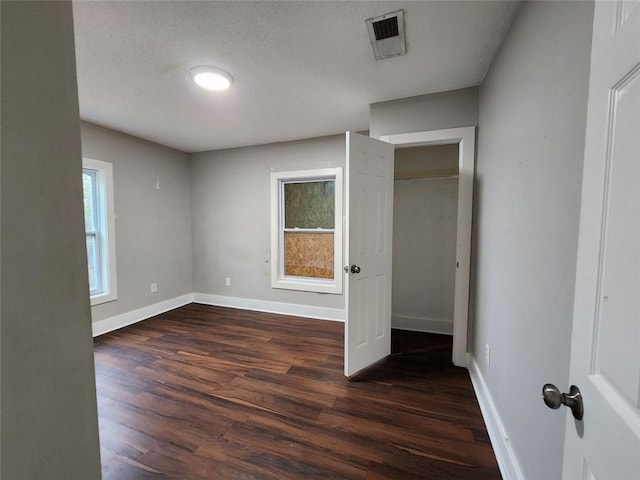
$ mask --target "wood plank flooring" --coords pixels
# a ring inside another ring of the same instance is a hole
[[[451,337],[394,331],[392,356],[358,381],[349,383],[343,376],[343,324],[192,304],[95,339],[95,355],[103,480],[154,479],[170,478],[231,480],[344,479],[501,479],[466,369],[451,366]]]

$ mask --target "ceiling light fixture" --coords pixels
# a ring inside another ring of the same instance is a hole
[[[202,88],[209,90],[219,91],[228,89],[233,81],[233,77],[227,72],[219,68],[208,66],[197,66],[189,69],[189,75],[196,84]]]

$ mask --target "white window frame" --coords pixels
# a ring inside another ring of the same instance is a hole
[[[343,174],[342,167],[293,171],[271,172],[271,284],[273,288],[334,294],[342,294],[343,288],[343,276],[342,272],[343,254]],[[330,279],[290,276],[284,275],[284,184],[295,182],[309,182],[335,179],[335,190],[334,251],[334,278]]]
[[[94,232],[89,232],[85,230],[87,235],[91,234],[97,237],[98,252],[102,289],[94,294],[90,294],[91,306],[117,300],[116,246],[115,248],[115,218],[113,184],[113,167],[111,163],[93,159],[83,158],[83,172],[87,170],[95,174],[96,196],[95,200],[98,216],[97,223],[99,228]]]

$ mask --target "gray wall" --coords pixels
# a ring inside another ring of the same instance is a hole
[[[1,476],[7,480],[27,478],[85,480],[100,478],[100,468],[92,343],[81,184],[81,155],[71,2],[2,2],[1,55],[2,70],[1,87],[2,101],[1,186],[1,341],[2,388],[1,397]]]
[[[345,165],[345,135],[337,135],[306,140],[200,153],[191,155],[194,259],[194,292],[332,308],[344,308],[343,295],[323,294],[272,289],[270,277],[270,172],[341,166]],[[231,277],[231,286],[225,286],[225,277]]]
[[[565,415],[550,411],[542,403],[540,393],[543,383],[551,382],[565,389],[568,385],[568,374],[581,183],[586,115],[593,4],[583,2],[527,2],[522,5],[480,90],[480,113],[476,196],[477,202],[475,264],[477,276],[475,284],[476,316],[474,350],[476,358],[526,478],[533,480],[561,478]],[[485,364],[485,344],[491,346],[491,366]],[[520,402],[510,401],[517,392]]]
[[[478,87],[471,87],[458,90],[418,96],[372,104],[370,106],[370,136],[378,139],[382,135],[444,129],[478,125]]]
[[[423,178],[444,171],[458,171],[458,145],[453,145],[410,148],[397,148],[395,154],[395,165],[396,179],[394,189],[392,327],[453,334],[453,309],[454,305],[458,178]],[[398,178],[404,175],[417,178]]]
[[[187,154],[179,151],[88,123],[82,122],[82,156],[113,163],[114,188],[118,300],[94,306],[92,312],[94,322],[182,295],[193,292],[191,224],[191,185],[190,166]],[[151,294],[150,283],[157,283],[158,291]],[[156,180],[160,188],[156,189]]]

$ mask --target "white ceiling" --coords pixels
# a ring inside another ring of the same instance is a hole
[[[369,128],[369,103],[478,85],[482,80],[515,11],[515,2],[493,1],[396,2],[380,1],[294,1],[102,2],[74,2],[74,12],[80,112],[83,119],[187,152],[226,148],[313,137]],[[404,8],[408,55],[375,62],[364,20]],[[213,65],[229,71],[236,80],[228,92],[209,92],[195,87],[187,72],[195,65]]]

